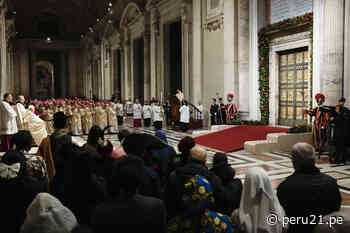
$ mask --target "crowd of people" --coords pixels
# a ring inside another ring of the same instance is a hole
[[[68,117],[67,130],[71,135],[87,135],[93,125],[98,125],[101,129],[105,129],[107,133],[118,133],[118,127],[122,127],[126,117],[131,117],[135,128],[142,127],[149,127],[154,126],[156,130],[161,130],[165,119],[165,111],[158,100],[146,101],[142,106],[137,98],[134,104],[130,99],[123,104],[120,100],[112,101],[100,101],[89,99],[78,98],[64,99],[56,99],[52,98],[44,101],[35,99],[33,100],[27,100],[21,95],[14,101],[13,97],[10,93],[6,93],[3,100],[0,105],[0,122],[1,128],[0,130],[2,151],[8,150],[11,136],[19,130],[26,130],[30,131],[34,139],[35,145],[40,145],[41,141],[48,135],[50,135],[54,132],[53,121],[53,115],[57,112],[63,112]],[[184,131],[188,131],[190,118],[189,113],[189,109],[185,101],[180,109],[180,123]]]
[[[186,136],[178,144],[178,153],[166,143],[161,133],[155,136],[119,128],[116,134],[121,144],[116,148],[105,136],[104,125],[100,126],[96,120],[89,130],[86,144],[81,146],[75,144],[72,138],[72,116],[67,115],[63,104],[54,101],[37,105],[35,101],[29,111],[36,116],[41,116],[43,112],[59,108],[52,116],[52,133],[48,133],[41,141],[36,155],[28,155],[35,139],[30,130],[17,129],[18,106],[14,107],[10,105],[12,96],[6,95],[2,108],[9,112],[6,119],[9,126],[2,139],[8,147],[0,162],[0,199],[3,206],[9,206],[0,215],[2,226],[9,233],[60,233],[89,232],[93,233],[116,232],[151,232],[190,233],[196,232],[261,233],[294,233],[349,232],[350,216],[340,210],[342,199],[337,182],[334,178],[320,172],[316,165],[315,149],[307,143],[299,143],[293,146],[291,154],[292,163],[295,171],[278,186],[276,192],[266,171],[259,167],[248,168],[244,180],[235,177],[235,170],[230,166],[226,153],[215,153],[211,169],[207,165],[207,151],[196,143],[193,137]],[[89,105],[89,101],[74,99],[69,105],[75,110],[80,106]],[[336,216],[343,220],[333,224],[331,228],[325,223]],[[285,221],[288,219],[304,219],[297,221]],[[93,103],[103,109],[102,103]],[[141,109],[136,102],[133,108]],[[275,217],[276,221],[271,222],[271,216]],[[40,105],[49,106],[41,110]]]

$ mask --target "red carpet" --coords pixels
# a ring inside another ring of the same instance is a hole
[[[213,133],[212,133],[195,138],[196,143],[203,146],[219,150],[225,152],[231,152],[243,149],[244,147],[244,142],[248,141],[265,140],[268,133],[274,133],[287,132],[288,128],[283,128],[264,126],[238,126],[227,129]]]

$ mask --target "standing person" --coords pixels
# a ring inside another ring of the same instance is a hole
[[[335,116],[333,121],[335,125],[335,130],[334,134],[335,142],[335,161],[331,161],[339,164],[341,163],[346,164],[347,159],[346,142],[349,137],[349,131],[350,127],[349,126],[350,116],[348,110],[342,105],[337,105],[336,107],[336,111]]]
[[[133,103],[130,98],[126,103],[126,110],[127,116],[133,116]]]
[[[214,98],[212,99],[213,101],[210,108],[211,121],[211,125],[217,125],[218,123],[218,115],[219,107],[217,103],[216,104],[216,99]]]
[[[115,107],[113,104],[113,102],[110,102],[107,106],[107,110],[106,108],[108,119],[108,125],[110,128],[108,129],[109,133],[117,133],[118,128],[118,124],[116,116],[116,112],[114,111]]]
[[[63,155],[59,154],[59,152],[64,145],[72,143],[72,137],[68,134],[67,130],[67,123],[68,117],[62,112],[56,112],[53,116],[53,127],[55,128],[55,132],[51,135],[43,139],[37,151],[37,155],[43,157],[47,165],[49,179],[50,183],[56,174],[57,169],[62,171],[64,166],[63,162],[64,162]]]
[[[203,111],[204,109],[202,104],[200,100],[198,103],[198,105],[196,105],[196,107],[199,111],[198,115],[197,115],[196,119],[201,120],[205,119],[203,117]]]
[[[328,123],[329,119],[329,113],[326,111],[324,111],[324,104],[326,96],[321,93],[319,93],[315,95],[315,96],[318,106],[314,108],[311,110],[304,110],[304,113],[310,115],[308,116],[315,117],[315,119],[313,125],[313,143],[315,147],[316,151],[318,151],[320,156],[321,155],[325,148],[326,142],[327,141],[326,134],[326,127]]]
[[[190,118],[190,113],[188,105],[189,104],[185,101],[183,101],[183,104],[179,110],[180,112],[180,121],[181,127],[183,132],[187,132],[188,128],[189,128]]]
[[[233,102],[234,94],[231,93],[227,95],[227,102],[228,100],[227,109],[227,117],[226,121],[229,125],[230,124],[235,120],[237,119],[237,108],[235,104]]]
[[[143,107],[143,113],[144,123],[144,127],[150,127],[151,123],[151,117],[152,111],[152,107],[150,106],[148,101],[146,101]]]
[[[142,125],[141,121],[142,115],[142,108],[141,104],[140,104],[138,99],[136,99],[135,104],[133,106],[133,110],[134,126],[136,128],[140,128]]]
[[[226,124],[227,112],[227,110],[222,98],[219,98],[219,109],[220,113],[219,111],[220,116],[219,118],[220,124]]]
[[[23,115],[24,115],[26,111],[25,104],[25,100],[24,96],[20,95],[21,96],[18,96],[17,102],[15,110],[17,115],[17,126],[19,130],[23,129]]]
[[[123,108],[123,104],[122,104],[120,99],[117,100],[116,108],[116,112],[117,116],[118,124],[119,127],[123,125],[123,119],[124,113]]]
[[[162,129],[163,120],[164,114],[162,108],[161,108],[159,103],[157,100],[152,108],[152,110],[154,126],[157,129]]]
[[[4,151],[8,151],[10,148],[10,141],[12,136],[18,132],[17,123],[16,119],[17,115],[13,107],[11,106],[13,99],[12,95],[9,93],[4,93],[4,98],[0,105],[0,124],[1,146],[1,150]]]

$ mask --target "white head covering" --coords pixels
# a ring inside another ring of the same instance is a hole
[[[21,233],[68,233],[72,231],[78,224],[75,216],[69,209],[62,205],[60,201],[54,197],[47,193],[39,193],[30,205],[27,210],[27,215],[23,225],[22,224]]]
[[[274,225],[269,225],[267,219],[268,216],[272,214],[279,218],[282,221],[283,217],[285,216],[285,212],[280,204],[271,182],[266,172],[262,168],[257,167],[248,169],[243,187],[242,195],[240,204],[239,215],[240,220],[241,224],[245,227],[247,233],[257,233],[259,229],[263,229],[267,232],[272,233],[282,233],[282,223],[283,222],[278,222]]]

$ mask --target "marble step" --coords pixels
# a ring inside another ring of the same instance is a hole
[[[290,152],[292,148],[293,145],[299,142],[304,142],[308,143],[312,145],[312,133],[298,133],[294,134],[282,133],[274,133],[266,135],[268,136],[266,140],[250,141],[245,142],[244,146],[244,150],[248,152],[257,154],[269,152]]]

